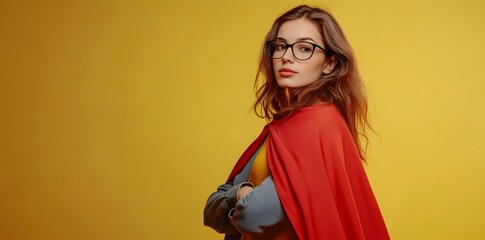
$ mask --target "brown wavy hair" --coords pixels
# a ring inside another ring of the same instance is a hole
[[[365,151],[360,142],[360,137],[364,138],[367,147],[368,139],[365,131],[368,126],[371,130],[367,117],[367,100],[363,83],[357,69],[357,64],[351,47],[339,25],[332,15],[321,9],[302,5],[296,7],[277,18],[265,38],[258,70],[254,86],[256,93],[256,99],[253,108],[257,115],[268,120],[279,119],[289,115],[299,109],[313,104],[318,101],[334,104],[338,109],[346,122],[360,153],[360,157],[365,161]],[[273,71],[272,59],[267,42],[276,39],[279,30],[283,23],[303,18],[309,20],[317,25],[326,49],[326,60],[336,61],[332,72],[328,74],[322,74],[320,78],[310,85],[295,89],[289,92],[278,86]],[[261,78],[263,84],[259,84]]]

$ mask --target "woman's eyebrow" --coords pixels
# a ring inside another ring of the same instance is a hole
[[[299,38],[296,40],[301,41],[306,40],[310,40],[314,42],[317,42],[315,40],[309,37],[305,37],[303,38]]]
[[[309,37],[305,37],[301,38],[298,38],[297,41],[312,40],[310,41],[316,42],[315,40]],[[277,39],[282,40],[286,42],[288,41],[286,39],[281,37],[277,37]]]

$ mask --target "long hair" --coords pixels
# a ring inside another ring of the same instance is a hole
[[[365,131],[367,127],[371,128],[367,118],[367,100],[363,83],[357,69],[357,64],[351,47],[339,25],[332,15],[322,9],[301,5],[285,13],[277,18],[265,38],[258,71],[255,82],[256,98],[253,108],[258,116],[269,121],[285,117],[302,108],[313,104],[318,100],[335,105],[344,119],[358,148],[361,159],[365,161],[365,151],[359,140],[359,136],[364,138],[367,146],[368,139]],[[290,96],[283,88],[279,87],[274,76],[272,60],[269,47],[266,42],[276,39],[279,29],[283,23],[302,18],[309,20],[317,25],[327,51],[326,56],[327,61],[332,58],[336,61],[333,71],[328,74],[322,74],[319,79],[310,85],[292,90]],[[262,85],[258,87],[258,81],[262,75],[263,79]]]

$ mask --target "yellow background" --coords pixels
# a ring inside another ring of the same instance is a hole
[[[261,45],[265,34],[277,16],[302,2],[269,0],[233,1],[94,1],[50,1],[1,1],[0,9],[0,239],[34,239],[38,240],[75,239],[103,240],[108,239],[222,239],[221,235],[202,225],[202,211],[207,197],[225,179],[238,157],[259,132],[264,123],[249,111],[254,98],[252,87]],[[372,133],[367,171],[393,239],[477,239],[485,237],[485,13],[485,1],[476,0],[452,1],[431,0],[365,1],[330,0],[303,2],[328,9],[339,21],[354,49],[368,89],[371,120],[380,137]]]

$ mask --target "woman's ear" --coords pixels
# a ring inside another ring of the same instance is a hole
[[[330,74],[333,70],[336,64],[336,59],[334,55],[331,56],[331,57],[324,62],[323,69],[322,73],[325,74]]]

